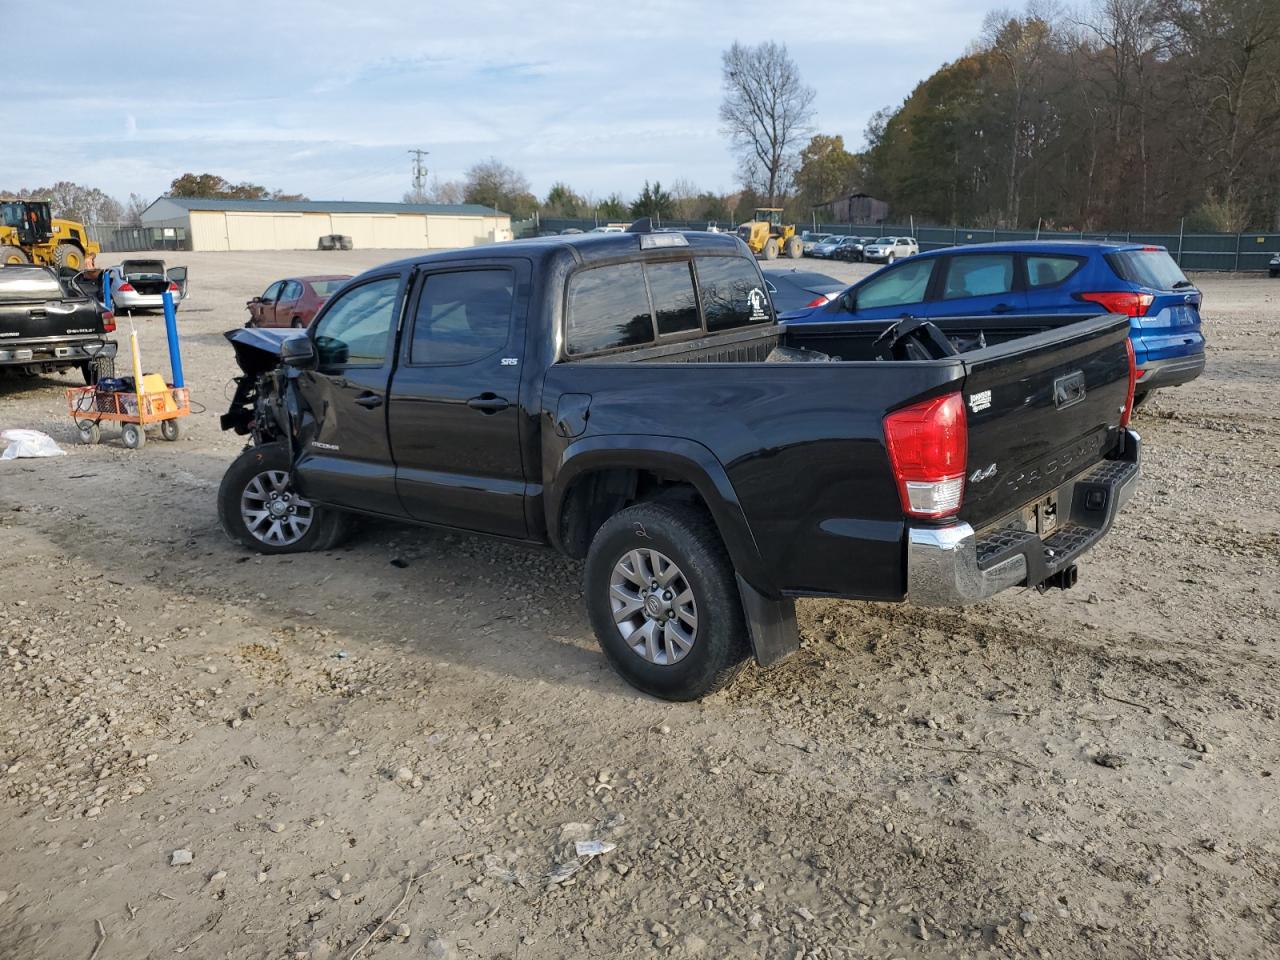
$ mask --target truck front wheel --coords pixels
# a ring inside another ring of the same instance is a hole
[[[246,449],[229,467],[223,477],[218,493],[218,515],[223,530],[233,541],[260,553],[277,554],[329,549],[337,544],[345,534],[349,520],[344,514],[315,505],[298,494],[293,485],[288,451],[283,441]]]
[[[600,646],[613,668],[632,686],[655,697],[677,701],[695,700],[719,690],[737,674],[748,653],[745,619],[731,561],[709,515],[695,507],[651,501],[626,508],[607,520],[594,537],[587,556],[585,587],[589,615]]]

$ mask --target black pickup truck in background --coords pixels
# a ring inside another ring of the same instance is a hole
[[[87,384],[96,383],[99,378],[113,375],[117,344],[105,336],[115,331],[114,316],[93,298],[67,281],[61,280],[49,267],[26,264],[0,265],[0,372],[15,372],[30,377],[74,367],[80,370]]]
[[[638,232],[520,241],[418,257],[370,270],[332,298],[306,333],[242,329],[227,333],[244,374],[222,426],[253,438],[224,476],[218,502],[221,524],[234,541],[267,554],[335,545],[353,512],[548,544],[585,562],[585,604],[602,650],[621,675],[641,690],[669,699],[699,698],[726,683],[750,652],[768,666],[798,647],[793,597],[811,595],[949,606],[978,601],[1010,587],[1071,587],[1077,558],[1108,530],[1139,475],[1139,439],[1127,428],[1135,378],[1126,317],[956,317],[932,324],[779,326],[758,264],[736,236]]]

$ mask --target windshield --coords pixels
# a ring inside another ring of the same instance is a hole
[[[1107,254],[1106,259],[1120,279],[1155,289],[1171,290],[1190,285],[1185,276],[1174,260],[1166,251],[1156,248],[1146,248],[1139,250],[1127,250]]]

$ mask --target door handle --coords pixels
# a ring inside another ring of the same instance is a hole
[[[510,405],[509,401],[490,393],[486,393],[468,400],[467,404],[470,408],[478,410],[487,415],[507,409]]]
[[[1004,303],[997,303],[992,309],[992,313],[999,314],[1010,312],[1013,308],[1011,305]]]
[[[383,404],[383,397],[377,393],[367,392],[354,399],[356,404],[369,409],[373,409],[379,407]]]

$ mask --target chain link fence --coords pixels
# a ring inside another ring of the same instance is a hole
[[[1107,232],[1071,232],[997,229],[989,228],[916,226],[913,231],[910,224],[841,224],[819,223],[811,227],[798,227],[819,233],[863,236],[914,235],[922,251],[969,244],[1029,240],[1085,240],[1127,242],[1164,246],[1184,269],[1208,271],[1267,271],[1271,254],[1280,251],[1280,233],[1171,233],[1115,231]],[[539,218],[520,222],[519,236],[562,233],[566,229],[586,232],[602,224],[591,218]],[[707,230],[711,225],[725,231],[732,231],[735,224],[682,220],[661,220],[661,226],[685,230]]]

